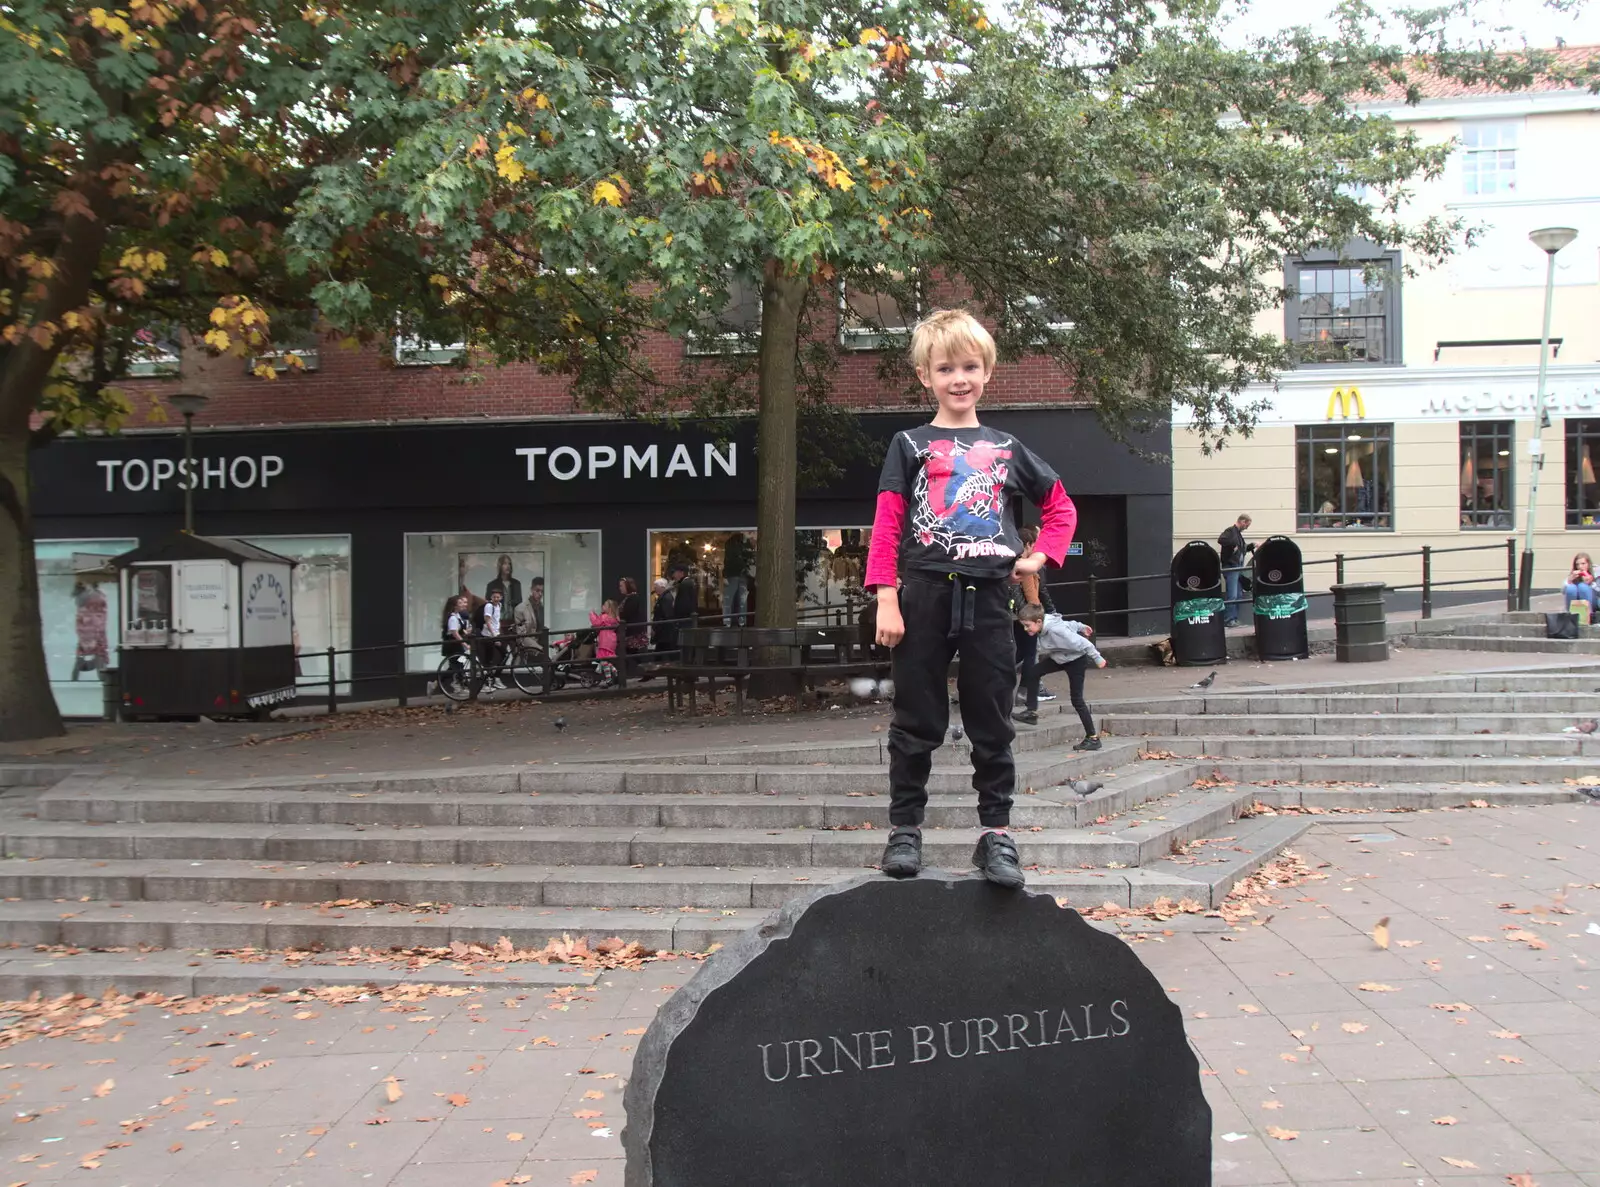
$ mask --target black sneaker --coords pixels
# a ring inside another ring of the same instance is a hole
[[[985,832],[979,839],[973,855],[973,864],[990,881],[1007,888],[1021,888],[1025,883],[1025,877],[1019,863],[1017,849],[1013,838],[1008,834]]]
[[[1098,735],[1091,735],[1086,737],[1073,747],[1079,751],[1096,751],[1102,749],[1102,742]]]
[[[1013,721],[1029,724],[1037,724],[1038,716],[1036,711],[1024,708],[1014,710],[1013,715]]]
[[[922,865],[921,845],[922,841],[921,831],[917,826],[896,826],[891,830],[880,867],[887,876],[898,878],[914,877],[921,871]]]

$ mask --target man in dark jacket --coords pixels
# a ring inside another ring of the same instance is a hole
[[[1241,514],[1218,538],[1226,591],[1225,625],[1231,627],[1236,626],[1242,597],[1241,582],[1242,569],[1247,554],[1254,551],[1254,545],[1245,541],[1244,532],[1250,528],[1253,519],[1247,514]]]
[[[679,629],[696,625],[699,609],[699,591],[698,586],[686,566],[680,563],[673,566],[670,572],[675,588],[673,617],[680,620],[677,625]]]
[[[652,609],[653,631],[653,650],[657,652],[669,652],[678,648],[678,625],[670,621],[674,615],[675,595],[669,582],[664,578],[657,578],[653,587],[653,605]]]

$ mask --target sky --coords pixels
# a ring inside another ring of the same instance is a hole
[[[1529,45],[1551,47],[1560,39],[1569,44],[1600,44],[1600,0],[1588,0],[1574,12],[1554,12],[1540,0],[1484,0],[1479,9],[1489,26],[1507,26],[1520,32]],[[1308,24],[1320,30],[1331,30],[1334,22],[1326,16],[1335,7],[1330,0],[1257,0],[1250,4],[1232,3],[1235,35],[1242,41],[1255,36],[1268,36],[1291,25]],[[1372,0],[1374,7],[1386,13],[1403,6],[1387,0]],[[1513,46],[1520,44],[1516,31],[1495,38],[1502,44]],[[1453,29],[1458,37],[1471,37],[1471,27],[1463,21]]]

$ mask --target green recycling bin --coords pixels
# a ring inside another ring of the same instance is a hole
[[[1256,547],[1252,566],[1253,614],[1256,653],[1259,659],[1267,661],[1306,659],[1309,655],[1307,615],[1308,604],[1304,589],[1302,556],[1298,545],[1287,536],[1271,536]]]
[[[1191,541],[1175,554],[1171,568],[1171,646],[1176,663],[1185,666],[1217,665],[1227,662],[1225,623],[1226,603],[1224,597],[1221,559],[1215,548],[1203,541]]]

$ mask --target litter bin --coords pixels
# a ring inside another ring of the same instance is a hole
[[[1216,665],[1227,662],[1226,636],[1224,626],[1225,608],[1221,559],[1215,548],[1203,541],[1192,541],[1177,552],[1171,564],[1171,592],[1172,608],[1171,645],[1176,663],[1186,666]]]
[[[1388,656],[1385,607],[1383,597],[1385,586],[1381,581],[1332,585],[1331,591],[1333,595],[1336,632],[1336,661],[1341,662],[1373,662],[1386,660]]]
[[[103,719],[115,723],[121,719],[122,695],[118,667],[102,667],[98,673],[102,685],[103,701]]]
[[[1292,539],[1282,535],[1270,537],[1257,546],[1253,562],[1253,616],[1257,657],[1262,660],[1294,660],[1308,658],[1307,598],[1305,594],[1301,550]]]

